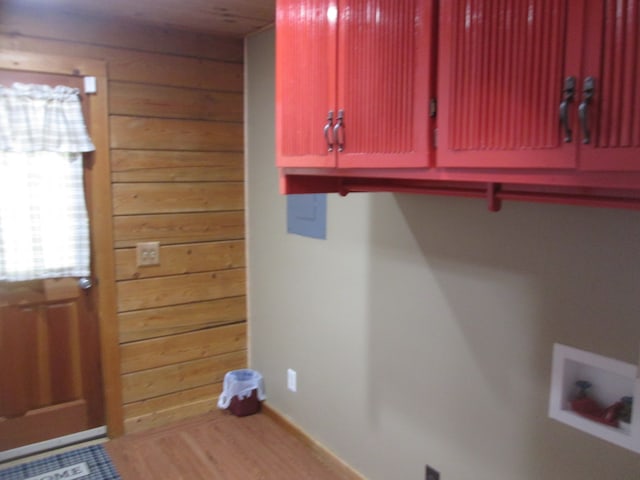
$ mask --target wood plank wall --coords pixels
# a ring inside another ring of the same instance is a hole
[[[126,432],[138,431],[202,413],[214,408],[225,371],[246,366],[246,319],[244,237],[243,107],[243,47],[241,39],[226,39],[121,22],[112,23],[84,17],[27,10],[14,10],[0,4],[0,48],[107,60],[109,70],[111,161],[117,286],[124,410]],[[135,267],[135,244],[146,241],[160,241],[160,266]]]

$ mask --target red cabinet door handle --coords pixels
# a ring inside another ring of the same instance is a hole
[[[589,144],[591,140],[591,133],[589,125],[589,106],[593,97],[595,89],[595,79],[592,77],[586,77],[583,86],[583,100],[579,106],[578,112],[583,135],[582,144]]]
[[[338,151],[340,152],[344,151],[345,140],[344,129],[344,123],[343,125],[344,117],[344,110],[339,110],[336,124],[334,127],[334,140],[338,147]]]
[[[560,105],[559,114],[560,112],[560,120],[565,133],[564,142],[567,143],[571,143],[573,139],[573,134],[570,123],[569,116],[569,106],[573,102],[575,94],[576,79],[572,76],[568,76],[565,80],[563,91],[563,99]]]
[[[334,139],[329,137],[332,132],[333,122],[333,118],[334,112],[329,110],[327,118],[327,122],[324,127],[324,137],[328,148],[328,152],[333,152],[334,146]]]

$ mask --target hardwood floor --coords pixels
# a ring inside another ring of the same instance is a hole
[[[148,431],[124,436],[107,443],[105,447],[123,480],[180,480],[236,480],[305,480],[350,480],[362,478],[327,453],[296,433],[296,428],[286,424],[272,410],[270,415],[262,413],[245,417],[236,417],[226,412],[216,411],[177,424]]]

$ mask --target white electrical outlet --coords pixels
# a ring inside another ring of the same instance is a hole
[[[287,371],[287,386],[290,391],[295,392],[297,391],[297,374],[295,370],[289,368]]]

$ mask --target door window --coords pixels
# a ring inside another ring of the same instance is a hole
[[[78,89],[62,86],[30,85],[17,83],[10,87],[0,86],[0,281],[18,281],[56,277],[89,275],[90,250],[88,217],[84,197],[82,152],[95,150],[83,120]]]

